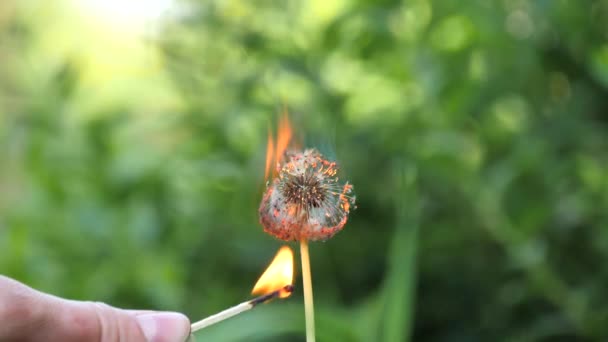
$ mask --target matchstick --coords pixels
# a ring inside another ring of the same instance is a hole
[[[315,342],[315,331],[314,314],[313,293],[311,275],[308,241],[303,237],[300,241],[300,246],[302,269],[302,273],[304,296],[305,311],[306,333],[306,342]]]
[[[239,314],[245,311],[249,310],[255,306],[248,301],[247,301],[222,311],[192,324],[191,327],[191,333],[192,333],[224,320]]]
[[[286,292],[289,293],[293,292],[293,285],[287,285],[282,288],[265,295],[260,296],[227,309],[196,322],[191,325],[191,333],[193,333],[200,330],[229,318],[249,310],[253,308],[259,304],[267,302],[274,298],[278,298],[281,294]]]

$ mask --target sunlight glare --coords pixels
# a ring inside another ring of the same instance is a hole
[[[81,5],[82,10],[99,20],[118,29],[123,30],[127,29],[139,33],[151,30],[152,28],[153,32],[163,19],[173,7],[174,0],[78,0],[77,3]]]

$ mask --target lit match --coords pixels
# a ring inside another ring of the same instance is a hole
[[[268,302],[276,298],[286,298],[290,296],[293,291],[293,252],[288,246],[283,246],[277,253],[273,260],[266,270],[259,279],[252,290],[252,294],[263,294],[260,296],[249,300],[227,309],[196,322],[191,325],[191,333],[195,332],[234,316],[249,310],[260,304]]]
[[[274,291],[268,294],[260,296],[227,309],[194,323],[191,326],[191,333],[192,333],[229,318],[251,309],[258,305],[269,301],[276,298],[283,298],[289,296],[293,291],[293,285],[285,285],[282,289]]]

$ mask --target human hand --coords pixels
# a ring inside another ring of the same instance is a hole
[[[184,342],[188,338],[190,330],[189,320],[183,315],[178,313],[129,310],[118,309],[99,302],[82,302],[63,299],[34,290],[14,280],[0,275],[0,341],[63,341],[142,342]]]

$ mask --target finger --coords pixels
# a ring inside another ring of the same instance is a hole
[[[39,292],[8,278],[0,276],[0,335],[0,340],[39,341],[88,341],[121,342],[127,341],[140,342],[184,342],[188,336],[190,327],[188,319],[181,314],[165,312],[135,312],[117,309],[102,303],[70,301],[62,299]]]

